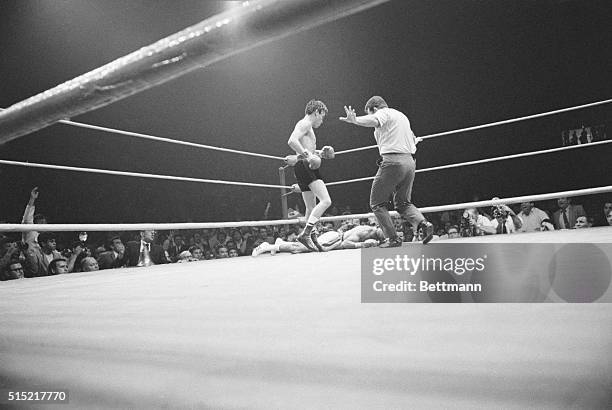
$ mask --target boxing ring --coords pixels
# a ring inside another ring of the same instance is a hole
[[[2,340],[0,381],[12,387],[69,389],[71,408],[443,408],[501,408],[514,409],[603,408],[609,399],[612,328],[612,312],[607,304],[360,304],[359,250],[344,250],[325,254],[280,255],[269,257],[228,259],[48,277],[4,283],[0,290]]]
[[[347,408],[381,409],[398,408],[501,408],[510,409],[607,408],[612,401],[612,309],[609,304],[428,304],[360,303],[360,250],[345,250],[325,253],[282,254],[99,271],[2,282],[0,290],[0,389],[62,389],[70,391],[69,408]],[[245,2],[240,19],[221,14],[140,51],[0,112],[0,143],[55,123],[203,149],[223,151],[279,162],[283,157],[234,150],[71,121],[65,118],[108,104],[201,66],[255,45],[245,40],[253,30],[238,39],[224,31],[234,20],[256,28],[265,22],[286,17],[287,21],[258,34],[257,44],[285,36],[298,25],[302,30],[365,9],[381,1],[285,2]],[[462,238],[444,243],[612,243],[612,227]],[[36,231],[99,231],[174,230],[296,224],[302,219],[210,223],[72,224],[36,225]],[[3,160],[0,164],[131,177],[232,185],[289,192],[290,186],[162,175]],[[519,197],[420,208],[425,213],[612,192],[612,185],[559,192],[531,192]],[[421,173],[575,149],[611,143],[607,141],[476,160],[416,170]],[[422,137],[424,141],[431,138],[612,103],[612,99]],[[20,224],[1,224],[0,231],[20,232],[28,229]],[[368,213],[321,218],[327,221],[370,217]],[[332,182],[328,186],[372,180],[371,176]],[[338,161],[351,152],[374,148],[370,146],[337,151]],[[217,36],[201,45],[208,33]],[[120,87],[108,86],[120,77]],[[131,75],[147,81],[128,81]],[[190,59],[198,49],[202,58]],[[310,4],[320,8],[313,14]],[[36,408],[58,407],[38,404]]]

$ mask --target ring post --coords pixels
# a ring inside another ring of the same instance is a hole
[[[282,218],[284,219],[288,219],[288,208],[287,195],[288,193],[286,188],[281,188],[281,202]],[[279,175],[280,185],[285,186],[286,186],[285,175],[285,167],[279,167]]]

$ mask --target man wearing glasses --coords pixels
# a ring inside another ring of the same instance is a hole
[[[23,267],[20,262],[16,261],[9,265],[5,271],[0,273],[0,280],[7,280],[20,279],[24,278],[24,271]]]

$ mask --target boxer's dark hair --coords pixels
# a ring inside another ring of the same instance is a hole
[[[323,112],[328,113],[328,109],[325,104],[321,101],[312,99],[308,102],[305,108],[305,115],[309,115],[316,111],[320,113]]]

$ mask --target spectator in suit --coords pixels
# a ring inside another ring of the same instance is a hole
[[[128,260],[128,266],[143,266],[145,253],[145,249],[147,250],[150,260],[153,264],[161,264],[165,263],[164,252],[161,246],[155,243],[154,244],[155,231],[151,230],[145,230],[140,232],[140,241],[129,241],[126,245],[126,252]]]
[[[609,226],[612,226],[612,208],[606,215],[606,219]]]
[[[109,246],[110,250],[102,253],[99,255],[97,261],[100,269],[108,269],[124,267],[128,264],[128,259],[125,251],[125,247],[121,240],[120,236],[112,236],[109,242]]]
[[[553,220],[556,229],[573,229],[576,224],[578,217],[583,216],[587,216],[582,205],[575,205],[571,204],[570,198],[562,197],[557,200],[557,202],[559,209],[554,213]]]
[[[38,243],[34,242],[29,244],[26,254],[26,262],[25,277],[30,277],[47,276],[49,271],[49,266],[50,262],[56,259],[64,259],[59,251],[57,251],[56,238],[55,234],[51,232],[42,232],[38,237]]]
[[[184,251],[189,250],[189,246],[185,243],[183,235],[181,233],[177,233],[171,232],[169,236],[167,241],[169,242],[168,251],[169,256],[171,261],[175,262],[178,260],[178,256]]]
[[[229,258],[238,257],[239,255],[238,250],[235,248],[230,248],[228,252]]]
[[[521,204],[521,211],[518,215],[523,225],[517,230],[520,232],[528,232],[541,231],[541,224],[543,220],[549,219],[548,215],[543,211],[539,208],[535,207],[533,202],[525,202]]]

